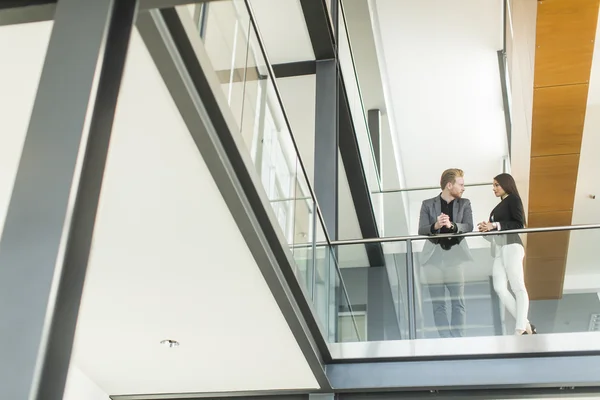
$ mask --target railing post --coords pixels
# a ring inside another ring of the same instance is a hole
[[[406,260],[407,264],[406,268],[407,278],[408,311],[408,317],[409,339],[416,339],[417,335],[416,322],[416,299],[415,276],[415,272],[413,259],[412,244],[412,240],[406,240]]]

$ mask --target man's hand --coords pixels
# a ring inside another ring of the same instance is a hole
[[[437,218],[437,220],[434,227],[435,230],[438,230],[445,226],[446,227],[450,229],[452,228],[452,224],[448,215],[441,213]]]

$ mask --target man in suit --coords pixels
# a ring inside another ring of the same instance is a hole
[[[466,320],[466,312],[465,308],[463,266],[465,262],[472,261],[472,257],[466,242],[460,238],[433,238],[425,242],[421,255],[421,259],[432,302],[434,320],[440,337],[464,337],[464,328]],[[471,204],[469,200],[462,197],[464,190],[464,172],[456,168],[445,170],[441,176],[440,185],[442,190],[441,194],[433,198],[423,201],[420,213],[419,224],[419,235],[430,235],[472,232],[474,228]],[[450,322],[446,307],[446,288],[449,291],[452,309]]]

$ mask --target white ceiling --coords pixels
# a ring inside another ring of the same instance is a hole
[[[314,53],[306,25],[303,12],[299,0],[249,0],[252,7],[261,36],[268,51],[269,61],[273,64],[287,63],[301,61],[312,60],[316,59]],[[274,16],[285,16],[285,18],[277,18]]]
[[[73,363],[104,392],[112,395],[127,394],[316,388],[317,383],[212,178],[136,30],[133,37],[118,105],[85,289],[79,318]],[[3,218],[31,108],[51,22],[0,28],[0,49],[3,59],[0,69],[0,119],[6,128],[0,131],[0,211]],[[182,342],[178,349],[168,349],[158,344],[162,339],[174,339]]]

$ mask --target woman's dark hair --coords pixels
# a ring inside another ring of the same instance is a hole
[[[508,195],[515,195],[520,197],[514,178],[509,174],[507,173],[503,173],[498,175],[494,178],[502,188]]]
[[[498,174],[494,179],[502,188],[508,195],[514,195],[520,197],[514,178],[510,174],[506,173]],[[524,214],[523,216],[523,222],[526,226],[526,219]]]

